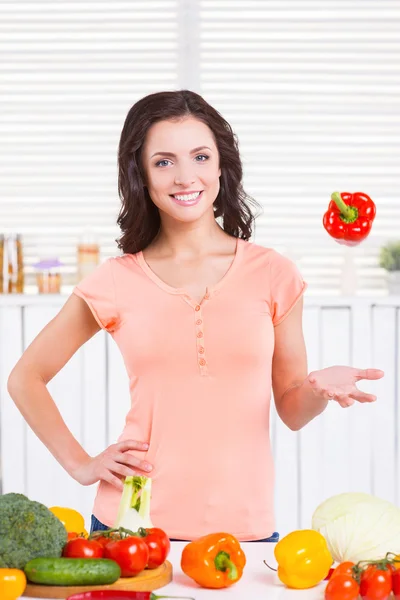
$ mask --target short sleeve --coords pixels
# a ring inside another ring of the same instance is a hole
[[[115,331],[118,327],[120,323],[120,317],[116,301],[116,294],[113,270],[113,264],[114,258],[109,258],[74,287],[73,292],[87,303],[94,317],[101,328],[109,332]]]
[[[278,325],[292,310],[306,289],[307,285],[294,262],[288,258],[275,251],[271,251],[270,264],[270,304],[272,321],[274,326]]]

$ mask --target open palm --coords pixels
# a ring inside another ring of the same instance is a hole
[[[335,400],[344,408],[352,405],[355,401],[362,402],[374,402],[377,396],[363,392],[357,388],[356,383],[361,380],[376,380],[384,377],[384,371],[377,369],[359,369],[346,366],[334,366],[311,372],[307,378],[315,394],[327,400]]]

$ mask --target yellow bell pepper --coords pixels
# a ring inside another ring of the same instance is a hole
[[[1,600],[15,600],[23,594],[26,588],[26,577],[24,571],[18,569],[6,568],[0,568],[0,596]]]
[[[327,575],[333,563],[332,557],[328,549],[325,539],[319,532],[312,530],[299,530],[290,533],[281,539],[277,544],[274,551],[275,557],[278,564],[278,569],[277,573],[279,578],[287,587],[297,589],[304,589],[313,587],[323,580]]]
[[[85,528],[85,522],[83,516],[77,511],[73,509],[64,507],[54,507],[48,508],[63,524],[66,529],[68,533],[80,533],[84,532]]]

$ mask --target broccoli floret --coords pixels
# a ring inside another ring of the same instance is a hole
[[[61,557],[63,546],[67,541],[67,531],[59,519],[45,506],[38,502],[29,500],[24,494],[13,493],[0,496],[0,568],[14,568],[23,569],[30,560],[37,557]]]

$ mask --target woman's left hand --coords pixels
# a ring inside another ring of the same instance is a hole
[[[359,369],[346,366],[333,366],[320,370],[311,372],[308,376],[308,381],[312,389],[316,396],[321,397],[327,400],[335,400],[344,408],[352,405],[355,401],[362,402],[374,402],[377,396],[363,392],[356,387],[356,383],[362,379],[371,380],[376,380],[384,377],[384,371],[377,369]]]

